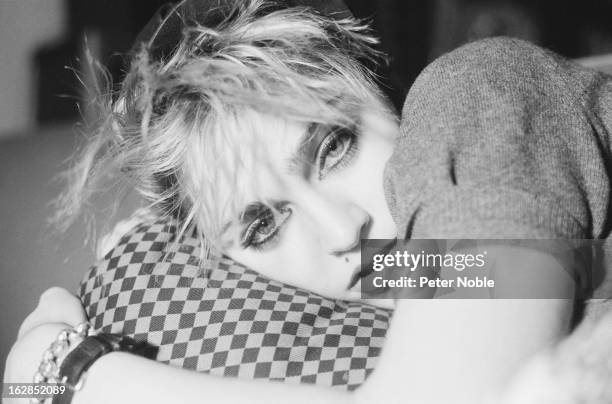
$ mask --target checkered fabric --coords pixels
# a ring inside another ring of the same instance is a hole
[[[256,273],[227,259],[214,264],[207,262],[200,266],[198,240],[188,236],[179,243],[174,242],[175,223],[157,222],[139,225],[121,239],[118,245],[87,273],[80,287],[80,296],[94,328],[105,332],[125,334],[158,347],[157,360],[172,365],[223,376],[277,380],[296,383],[311,383],[351,390],[362,384],[375,365],[383,343],[392,312],[361,303],[331,300],[306,291],[263,278]]]

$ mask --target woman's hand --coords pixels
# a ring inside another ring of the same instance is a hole
[[[56,338],[61,331],[66,328],[71,328],[87,320],[85,313],[78,298],[66,290],[58,287],[54,287],[43,292],[36,308],[23,322],[19,330],[17,339],[8,356],[5,368],[4,383],[31,383],[34,375],[42,358],[43,353]]]

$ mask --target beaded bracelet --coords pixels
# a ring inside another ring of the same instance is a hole
[[[33,378],[33,382],[37,384],[44,383],[62,383],[65,381],[59,375],[61,359],[65,358],[70,350],[73,349],[88,336],[95,335],[95,333],[88,322],[84,322],[71,329],[65,329],[60,332],[56,339],[44,353],[40,364]],[[39,404],[43,403],[45,399],[31,398],[31,404]]]

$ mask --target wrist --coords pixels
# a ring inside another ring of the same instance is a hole
[[[85,322],[73,328],[64,328],[58,333],[55,339],[43,353],[42,359],[33,379],[34,383],[60,382],[64,382],[63,378],[60,373],[60,368],[63,362],[72,352],[78,348],[85,338],[93,334],[89,323]]]
[[[53,404],[67,404],[71,403],[74,394],[82,389],[86,382],[90,368],[99,360],[116,351],[143,353],[147,343],[138,342],[131,338],[115,334],[98,334],[88,336],[73,350],[66,355],[59,370],[59,376],[61,381],[66,384],[66,390],[64,394],[54,397]]]
[[[75,391],[70,404],[91,404],[113,402],[118,402],[118,396],[114,394],[121,394],[120,387],[126,379],[122,379],[123,373],[117,370],[122,368],[132,355],[132,354],[124,352],[110,352],[92,363],[83,380],[82,387],[79,391]]]

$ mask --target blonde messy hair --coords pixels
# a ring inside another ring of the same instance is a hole
[[[149,43],[143,44],[133,56],[129,70],[118,92],[105,94],[101,105],[103,118],[70,173],[68,188],[61,198],[57,219],[66,224],[79,214],[84,204],[108,178],[115,178],[117,173],[139,192],[161,218],[174,218],[180,225],[180,234],[194,229],[207,253],[214,246],[221,230],[220,218],[239,206],[239,191],[233,201],[219,201],[214,187],[222,182],[236,187],[236,172],[241,163],[240,154],[253,145],[248,139],[248,115],[267,114],[312,125],[338,125],[354,128],[358,123],[360,111],[365,108],[385,110],[383,97],[362,61],[375,59],[377,55],[372,46],[377,42],[365,25],[351,18],[337,19],[304,7],[269,9],[272,1],[256,0],[238,0],[222,22],[213,27],[196,24],[185,25],[181,40],[170,54],[155,60]]]

